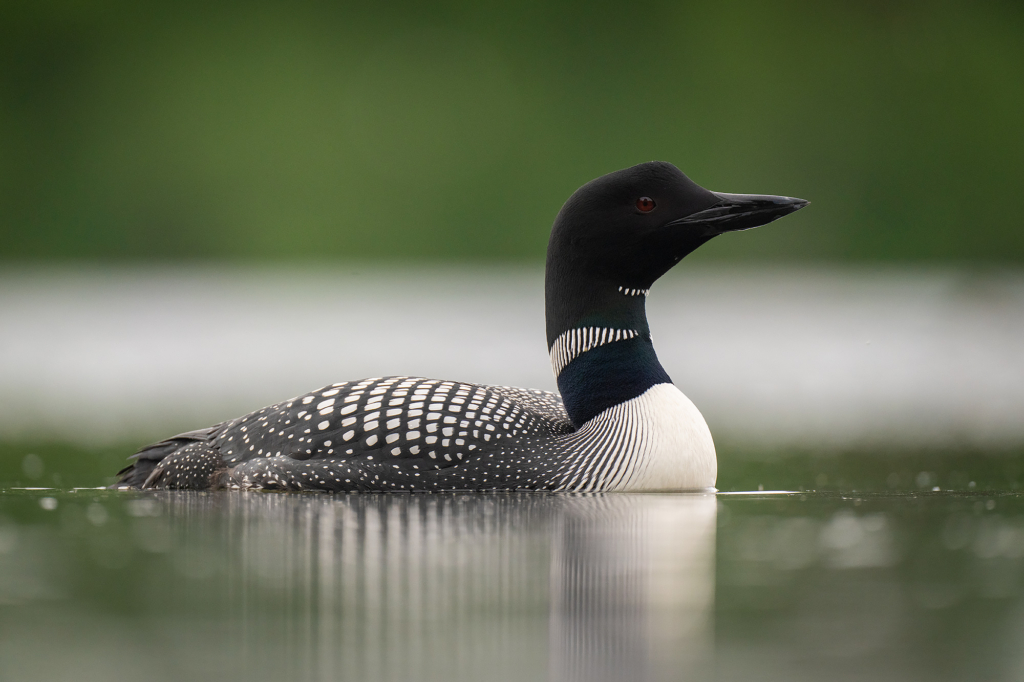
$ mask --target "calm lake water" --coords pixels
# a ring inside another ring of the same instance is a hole
[[[81,490],[8,490],[0,494],[0,680],[684,680],[1015,680],[1024,675],[1024,498],[1013,494],[918,493],[842,495],[833,493],[681,495],[319,495],[240,493],[125,493]]]

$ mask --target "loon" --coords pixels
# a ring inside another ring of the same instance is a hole
[[[122,489],[240,489],[343,492],[537,491],[680,491],[713,489],[717,478],[717,458],[710,430],[697,408],[673,383],[656,356],[644,307],[652,284],[689,253],[720,234],[761,226],[806,206],[808,201],[790,197],[717,193],[702,188],[668,162],[649,162],[605,175],[582,186],[567,200],[554,221],[548,246],[545,277],[547,344],[560,395],[545,391],[399,376],[336,383],[209,428],[183,433],[139,450],[112,487]]]

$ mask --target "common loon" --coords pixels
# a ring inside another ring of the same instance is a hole
[[[673,384],[654,352],[644,304],[652,284],[691,251],[720,234],[760,226],[802,208],[809,202],[791,197],[715,193],[698,186],[672,164],[652,161],[605,175],[582,186],[569,198],[556,217],[549,240],[545,280],[547,344],[560,395],[544,391],[407,377],[374,378],[333,384],[212,427],[184,433],[143,448],[120,474],[114,488],[241,489],[308,491],[456,491],[537,490],[550,491],[681,491],[713,488],[718,474],[713,438],[699,410]]]

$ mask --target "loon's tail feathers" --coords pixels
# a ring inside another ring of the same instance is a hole
[[[204,443],[212,439],[219,431],[223,423],[214,426],[183,433],[147,446],[141,449],[136,453],[129,457],[133,462],[117,473],[117,481],[110,487],[114,489],[134,488],[139,489],[146,487],[147,482],[161,462],[187,445],[194,443]]]

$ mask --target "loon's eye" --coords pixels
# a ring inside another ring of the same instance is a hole
[[[649,197],[640,197],[636,202],[636,207],[640,212],[644,213],[648,213],[652,211],[656,206],[655,201]]]

